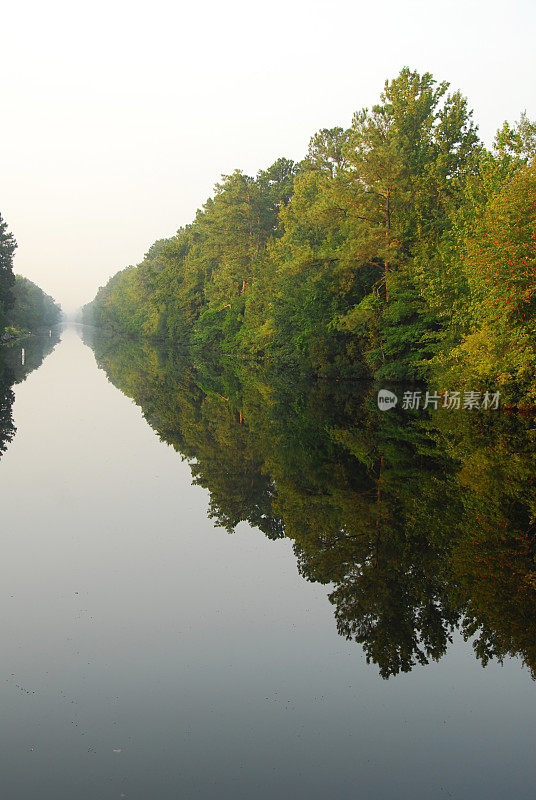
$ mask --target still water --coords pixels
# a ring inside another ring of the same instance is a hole
[[[309,385],[296,376],[271,377],[243,368],[226,368],[135,343],[96,337],[86,330],[70,328],[56,346],[53,336],[27,343],[23,368],[18,345],[3,352],[0,429],[1,591],[1,797],[6,800],[202,800],[400,798],[533,798],[536,773],[536,639],[536,570],[534,556],[535,471],[534,418],[504,415],[379,413],[365,387]]]

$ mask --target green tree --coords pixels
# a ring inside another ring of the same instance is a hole
[[[12,306],[6,315],[8,324],[21,331],[35,331],[41,328],[51,328],[59,323],[61,319],[61,309],[50,296],[45,293],[35,284],[27,278],[17,275],[12,288]]]
[[[481,218],[469,231],[464,244],[463,264],[471,298],[465,334],[460,344],[445,357],[446,374],[473,387],[501,389],[509,400],[520,403],[536,402],[536,377],[534,373],[536,330],[536,158],[531,162],[516,169],[486,205]]]
[[[367,359],[380,378],[416,378],[426,374],[426,365],[438,334],[437,316],[443,268],[441,246],[452,225],[451,213],[459,201],[466,178],[475,171],[480,146],[466,101],[458,92],[447,94],[448,83],[437,84],[429,73],[421,75],[405,67],[396,79],[386,83],[380,105],[356,113],[353,120],[347,152],[348,167],[337,184],[341,204],[347,209],[350,233],[344,241],[345,259],[356,264],[375,264],[380,274],[370,293],[338,321],[341,326],[357,333],[365,328],[369,342]]]
[[[17,245],[12,233],[8,231],[7,224],[0,214],[0,335],[3,331],[6,324],[5,314],[13,305],[12,287],[15,281],[13,273],[13,256]]]

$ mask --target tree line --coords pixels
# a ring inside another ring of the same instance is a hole
[[[42,328],[51,328],[60,322],[62,314],[61,309],[50,296],[30,280],[13,272],[13,259],[17,244],[12,233],[8,230],[8,226],[0,214],[0,341],[8,341],[22,334],[36,331]]]
[[[504,123],[490,148],[483,146],[466,99],[446,83],[406,68],[386,84],[377,105],[357,111],[348,130],[338,127],[321,130],[312,137],[306,157],[299,164],[283,157],[252,178],[239,170],[224,176],[194,220],[171,238],[154,243],[141,263],[117,273],[84,309],[84,319],[100,327],[226,354],[230,353],[324,377],[356,377],[390,381],[411,380],[432,382],[440,389],[493,389],[519,405],[536,403],[535,345],[536,305],[536,125],[523,115],[515,125]]]

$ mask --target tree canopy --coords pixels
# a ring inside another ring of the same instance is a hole
[[[389,380],[433,381],[442,386],[455,379],[458,389],[499,389],[514,405],[536,402],[533,342],[536,322],[534,297],[535,231],[534,201],[536,125],[522,115],[517,125],[503,124],[491,150],[482,144],[465,97],[431,75],[404,68],[397,77],[387,82],[377,105],[357,111],[349,128],[322,129],[312,137],[306,158],[298,164],[282,157],[252,178],[238,170],[223,177],[193,222],[166,241],[156,243],[140,265],[118,272],[85,309],[85,319],[107,328],[226,354],[235,354],[324,377],[362,377]]]

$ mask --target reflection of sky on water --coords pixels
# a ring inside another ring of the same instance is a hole
[[[534,686],[515,660],[481,669],[469,646],[458,638],[442,661],[387,682],[364,659],[361,648],[338,637],[325,587],[305,581],[298,575],[290,541],[271,541],[242,523],[231,537],[207,519],[208,492],[191,484],[189,466],[147,426],[138,408],[108,382],[74,331],[68,329],[55,352],[15,390],[14,419],[18,433],[0,463],[0,495],[3,549],[0,564],[3,610],[0,620],[3,672],[0,684],[3,797],[47,800],[125,798],[201,799],[330,798],[531,797],[534,778]]]

